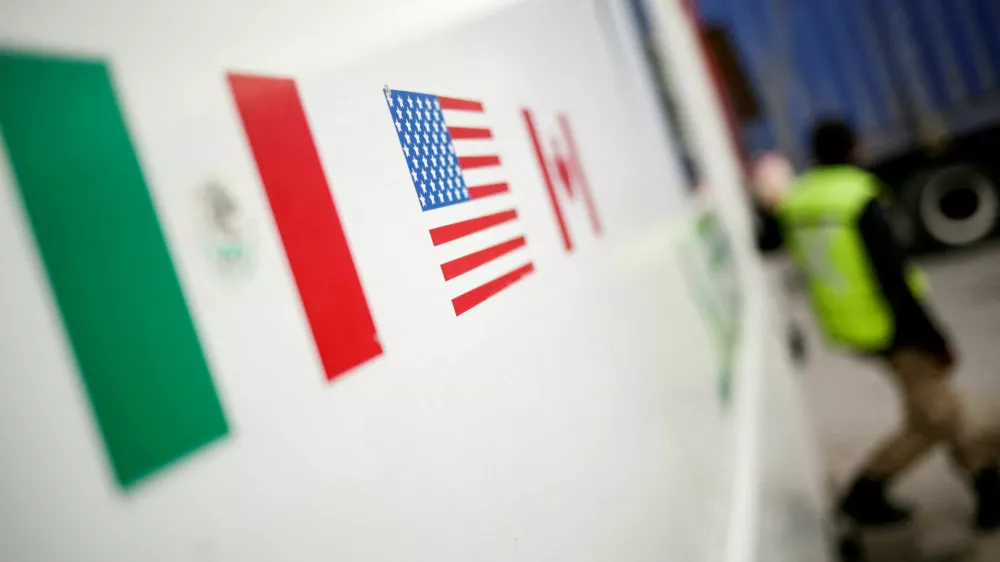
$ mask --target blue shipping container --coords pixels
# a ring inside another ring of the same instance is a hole
[[[726,28],[753,88],[763,102],[764,116],[743,126],[744,140],[751,154],[782,146],[801,164],[806,154],[804,142],[810,125],[817,117],[844,116],[862,133],[867,159],[877,160],[912,149],[922,134],[945,134],[954,137],[1000,123],[1000,1],[991,0],[700,0],[699,8],[705,24]]]

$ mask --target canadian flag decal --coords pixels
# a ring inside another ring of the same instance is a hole
[[[544,130],[538,126],[530,110],[524,107],[522,114],[534,147],[535,153],[550,199],[566,252],[572,252],[573,242],[568,225],[568,204],[582,203],[585,207],[593,234],[599,237],[602,233],[602,227],[588,182],[583,170],[577,147],[568,118],[563,114],[558,115],[552,128]]]

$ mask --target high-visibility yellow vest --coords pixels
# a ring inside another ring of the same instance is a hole
[[[831,343],[861,351],[878,351],[890,345],[895,334],[894,318],[875,275],[858,226],[859,217],[868,204],[879,196],[879,182],[873,175],[852,166],[828,166],[815,169],[799,179],[778,212],[792,260],[807,279],[809,298],[820,325]],[[927,291],[926,279],[920,270],[911,267],[907,272],[907,281],[917,299],[922,299]]]

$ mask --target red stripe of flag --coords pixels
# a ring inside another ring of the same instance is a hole
[[[507,183],[503,182],[504,183],[499,183],[470,187],[468,189],[470,199],[476,199],[504,193],[510,190]]]
[[[457,317],[460,315],[498,293],[532,272],[534,271],[533,263],[529,262],[521,267],[455,298],[451,300]]]
[[[448,131],[453,140],[481,139],[492,139],[492,134],[491,130],[487,128],[467,127],[448,127]]]
[[[526,239],[521,236],[448,262],[441,265],[442,272],[446,281],[450,280],[526,245]]]
[[[489,156],[472,156],[458,157],[458,163],[461,169],[472,169],[500,165],[500,161],[499,156],[491,155]]]
[[[484,112],[484,107],[481,102],[438,96],[439,105],[442,110],[459,110]]]
[[[513,209],[472,219],[435,228],[430,230],[430,234],[434,245],[437,246],[515,219],[517,218],[517,212]]]
[[[535,127],[533,118],[529,109],[523,108],[522,114],[530,135],[537,159],[556,219],[564,244],[566,252],[572,251],[573,245],[556,191],[547,165],[546,164],[547,160],[543,150],[539,136]]]
[[[306,117],[294,80],[230,74],[228,79],[285,251],[327,378],[332,378],[381,354],[382,350],[367,302]]]

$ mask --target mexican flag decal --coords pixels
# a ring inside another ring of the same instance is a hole
[[[84,386],[118,482],[125,487],[228,433],[228,426],[152,200],[116,97],[109,69],[101,62],[0,51],[0,130],[27,217]]]

